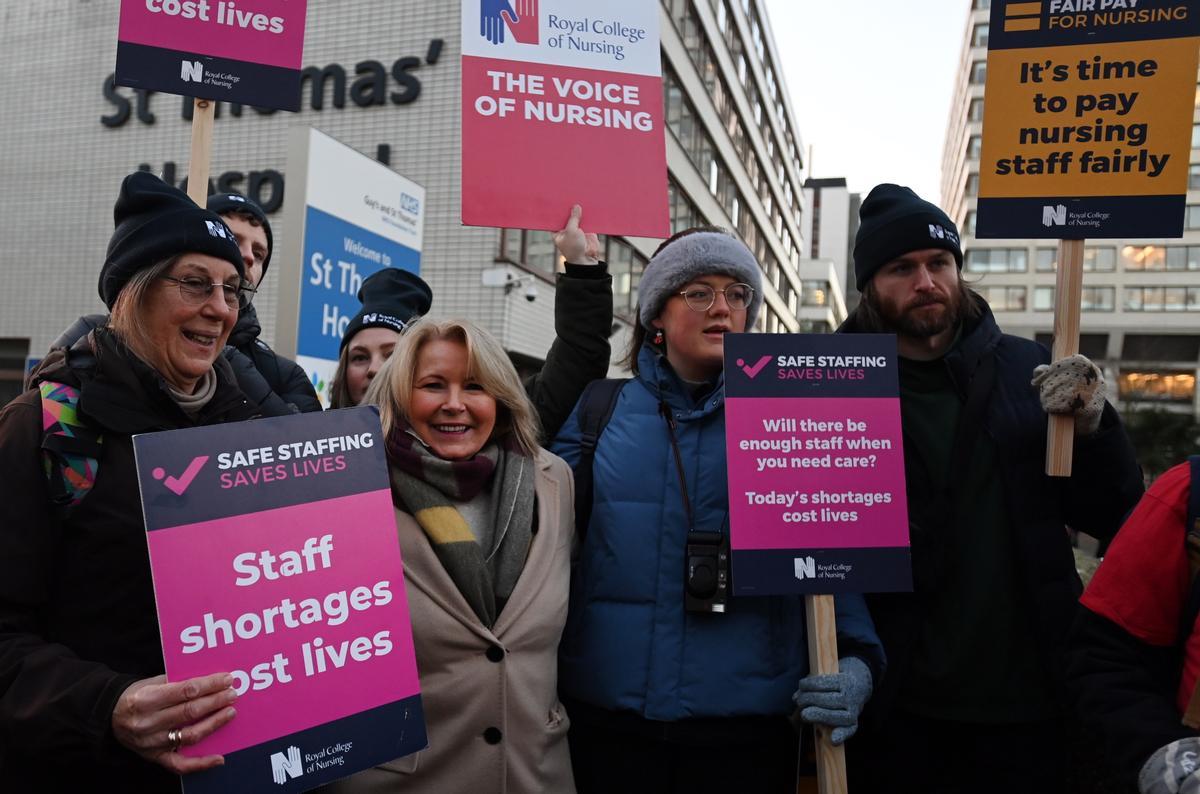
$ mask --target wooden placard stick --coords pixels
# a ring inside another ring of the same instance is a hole
[[[1079,353],[1079,336],[1082,290],[1082,273],[1084,246],[1085,241],[1081,239],[1072,240],[1064,239],[1059,241],[1055,299],[1055,312],[1052,359],[1056,360]],[[1071,476],[1074,438],[1074,419],[1072,415],[1053,414],[1049,415],[1045,471],[1048,476],[1067,477]]]
[[[204,207],[207,201],[215,107],[214,101],[197,97],[194,101],[191,144],[188,177],[188,195],[199,207]]]
[[[830,595],[810,595],[805,597],[806,607],[810,674],[835,674],[839,671],[836,632],[836,623],[834,597]],[[844,746],[833,746],[830,736],[831,728],[814,724],[817,775],[819,794],[847,794],[847,777]]]

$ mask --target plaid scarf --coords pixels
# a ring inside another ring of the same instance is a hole
[[[391,469],[393,500],[397,506],[411,513],[428,538],[441,564],[483,625],[491,629],[512,592],[524,566],[532,540],[534,505],[533,460],[515,450],[491,442],[469,460],[450,461],[439,458],[399,420],[386,439],[386,450]]]

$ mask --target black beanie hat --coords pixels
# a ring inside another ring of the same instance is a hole
[[[249,215],[258,220],[265,233],[267,250],[262,266],[262,278],[266,273],[273,250],[273,236],[270,224],[263,209],[255,202],[239,194],[233,193],[225,193],[211,195],[207,201],[207,209],[219,215]]]
[[[857,287],[861,291],[865,285],[883,265],[911,251],[935,248],[948,250],[954,255],[958,268],[962,269],[963,259],[957,227],[939,207],[920,198],[910,188],[891,184],[880,184],[871,191],[860,207],[860,224],[855,238],[854,259]]]
[[[339,350],[343,350],[358,331],[372,327],[383,327],[402,333],[411,322],[429,311],[432,301],[432,289],[417,275],[401,269],[388,267],[373,274],[363,281],[357,296],[363,307],[350,321],[343,335]]]
[[[218,215],[198,206],[183,192],[147,172],[135,172],[124,179],[114,209],[115,230],[110,240],[98,284],[99,296],[110,310],[113,306],[119,293],[134,273],[176,255],[192,252],[215,256],[232,263],[240,277],[245,277],[244,266],[234,235]]]

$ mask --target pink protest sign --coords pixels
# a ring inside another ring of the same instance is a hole
[[[911,568],[895,340],[889,335],[815,335],[741,334],[725,338],[726,428],[733,587],[735,595],[911,591]]]
[[[186,755],[223,754],[225,766],[184,778],[186,792],[229,792],[233,781],[272,779],[286,790],[304,790],[423,748],[426,741],[401,560],[377,411],[373,407],[138,436],[135,445],[166,670],[172,682],[223,671],[231,673],[239,695],[235,719],[199,743],[182,748]]]
[[[669,217],[657,5],[636,0],[614,0],[600,5],[577,0],[464,0],[462,8],[463,65],[462,220],[467,225],[556,230],[564,225],[572,202],[583,204],[586,229],[601,233],[665,238],[669,232]]]
[[[118,85],[285,110],[300,110],[300,78],[307,0],[121,0],[115,80]]]

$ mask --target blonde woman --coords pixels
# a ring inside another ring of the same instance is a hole
[[[365,400],[381,407],[429,741],[428,749],[352,777],[334,789],[343,792],[407,791],[495,793],[574,792],[566,735],[568,722],[557,697],[557,647],[566,617],[574,484],[565,462],[539,447],[536,414],[503,348],[491,335],[467,321],[438,322],[425,318],[411,326],[369,388]]]

